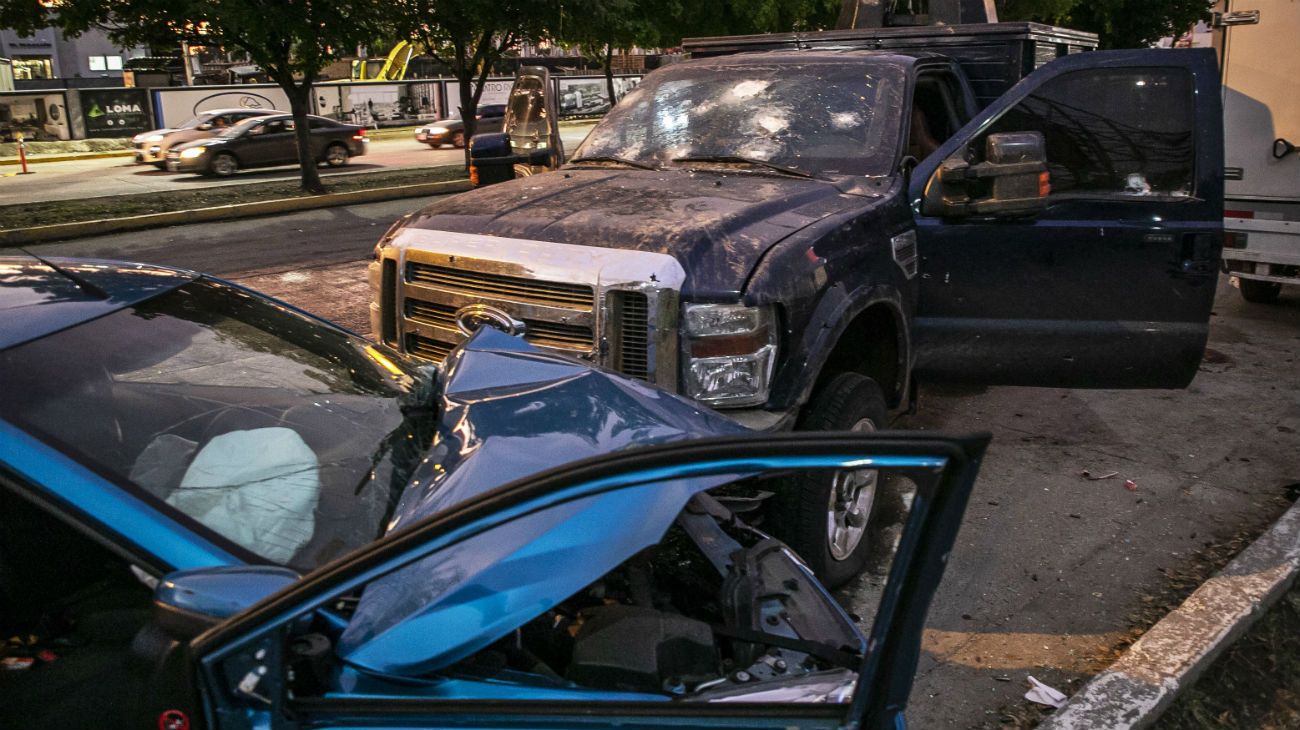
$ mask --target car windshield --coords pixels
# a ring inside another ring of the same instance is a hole
[[[193,129],[210,120],[217,115],[209,113],[207,114],[201,114],[185,122],[178,127],[178,129]]]
[[[594,129],[572,157],[576,160],[584,157],[629,160],[658,167],[696,164],[681,158],[746,158],[813,174],[884,175],[893,169],[900,128],[899,118],[905,75],[902,65],[874,59],[870,62],[739,63],[735,65],[683,64],[652,73],[614,107]]]
[[[222,137],[234,137],[242,134],[265,121],[265,117],[252,117],[222,130],[216,135]]]
[[[403,418],[402,400],[423,374],[394,355],[385,355],[361,339],[233,287],[201,279],[160,297],[0,353],[0,411],[4,418],[246,559],[310,569],[378,538],[432,434],[432,418]]]

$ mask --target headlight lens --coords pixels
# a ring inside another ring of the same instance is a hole
[[[741,305],[688,304],[684,313],[684,378],[686,395],[709,405],[721,407],[737,407],[761,404],[767,400],[776,359],[777,345],[776,320],[772,306],[748,307]]]
[[[428,133],[435,134],[445,134],[449,131],[448,128],[440,126],[435,126],[428,128]]]
[[[192,148],[188,148],[180,152],[180,158],[190,159],[198,157],[206,153],[206,147],[194,147]]]

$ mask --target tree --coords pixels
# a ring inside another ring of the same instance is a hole
[[[388,17],[393,35],[417,40],[431,56],[449,67],[459,84],[458,104],[464,124],[465,140],[470,139],[476,131],[477,108],[487,80],[498,62],[521,43],[547,37],[551,28],[558,27],[560,0],[540,0],[536,2],[525,0],[405,0],[388,7]],[[465,153],[468,166],[469,153],[467,144]]]
[[[1199,20],[1208,20],[1211,7],[1209,0],[998,0],[999,18],[1003,20],[1030,20],[1050,23],[1098,33],[1102,48],[1134,48],[1149,47],[1161,38],[1186,32]]]
[[[198,46],[215,46],[243,51],[287,95],[295,124],[302,189],[312,193],[324,192],[310,143],[308,119],[313,85],[322,69],[336,57],[377,34],[378,23],[389,7],[376,0],[136,0],[61,0],[38,13],[36,1],[4,0],[0,22],[27,34],[42,26],[58,26],[66,35],[75,35],[96,26],[123,46],[146,45],[171,48],[183,43]]]
[[[672,38],[668,35],[675,27],[669,22],[680,7],[670,3],[653,0],[580,0],[565,7],[566,14],[558,30],[558,43],[576,45],[586,58],[600,62],[605,77],[609,102],[612,106],[617,98],[613,78],[612,58],[616,49],[627,49],[634,46],[653,47],[677,44],[681,38]]]

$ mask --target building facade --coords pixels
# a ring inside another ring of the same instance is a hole
[[[21,36],[11,30],[0,30],[0,57],[11,59],[16,89],[79,88],[123,85],[123,64],[130,58],[146,55],[145,48],[121,49],[101,31],[92,30],[73,38],[65,38],[59,30],[49,28],[38,31],[33,36]]]

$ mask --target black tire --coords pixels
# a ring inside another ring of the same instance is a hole
[[[165,160],[163,161],[154,161],[149,164],[160,170],[167,170],[167,164]]]
[[[334,168],[346,166],[349,160],[349,152],[345,145],[339,143],[335,143],[330,145],[325,151],[324,160],[327,165]]]
[[[849,550],[849,544],[839,545],[847,554],[835,555],[832,547],[829,520],[833,493],[846,473],[828,475],[822,471],[794,476],[773,498],[768,513],[775,534],[782,539],[804,559],[825,585],[833,588],[843,585],[860,573],[872,557],[871,525],[881,503],[878,478],[873,482],[871,503],[863,511],[852,513],[861,520],[862,534]],[[838,431],[859,430],[880,430],[886,426],[887,408],[883,392],[878,384],[867,376],[852,372],[837,374],[821,388],[807,408],[798,426],[798,430]]]
[[[210,174],[220,177],[227,177],[233,175],[238,171],[239,167],[238,161],[233,154],[226,152],[222,152],[216,154],[209,164],[209,170]]]
[[[465,137],[463,131],[457,131],[452,134],[451,143],[454,148],[465,148]]]
[[[1239,280],[1241,296],[1247,301],[1252,303],[1267,304],[1275,302],[1279,297],[1282,285],[1280,283],[1241,278]]]

